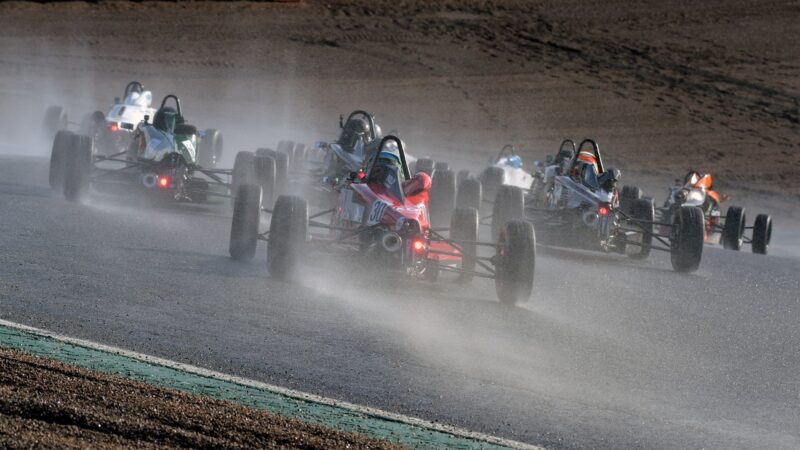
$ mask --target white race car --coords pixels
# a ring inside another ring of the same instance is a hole
[[[483,197],[489,199],[494,199],[500,187],[505,185],[518,187],[524,191],[530,190],[534,180],[534,176],[524,170],[521,157],[517,155],[515,149],[511,144],[507,144],[502,148],[497,156],[489,160],[491,165],[484,170],[479,177],[483,187]]]
[[[122,102],[117,97],[105,115],[101,110],[85,115],[80,124],[79,133],[91,137],[98,153],[104,155],[120,154],[127,149],[137,125],[147,117],[154,117],[156,109],[151,106],[153,97],[151,91],[144,90],[143,85],[137,81],[132,81],[126,86]],[[46,111],[44,122],[45,134],[51,139],[55,137],[58,130],[66,129],[69,123],[65,109],[60,106],[52,106]]]

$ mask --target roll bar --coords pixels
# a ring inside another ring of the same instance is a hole
[[[367,165],[366,172],[368,176],[371,174],[371,170],[381,151],[385,143],[389,141],[394,141],[397,145],[402,167],[404,177],[408,180],[411,176],[408,164],[406,159],[403,141],[399,137],[392,135],[388,135],[381,140],[377,151],[373,153]]]
[[[125,90],[123,98],[125,98],[132,92],[142,93],[144,91],[144,87],[143,84],[137,81],[131,81],[131,82],[127,84]]]
[[[179,98],[175,95],[174,94],[170,94],[166,96],[165,96],[163,100],[159,109],[163,109],[170,98],[174,99],[176,106],[177,115],[182,116],[182,114],[180,102]]]
[[[373,115],[365,111],[361,110],[355,110],[348,116],[347,121],[343,122],[342,123],[340,115],[340,128],[343,128],[346,123],[356,116],[361,115],[365,117],[368,122],[370,126],[370,133],[371,135],[369,141],[370,142],[374,141],[377,137],[376,132],[375,121]]]
[[[605,171],[600,153],[599,145],[592,139],[584,139],[578,146],[577,151],[575,155],[575,159],[573,161],[573,165],[583,147],[587,144],[591,145],[594,154],[597,161],[597,165],[598,173],[602,173]]]

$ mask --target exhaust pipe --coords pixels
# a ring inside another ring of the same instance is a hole
[[[149,172],[142,175],[141,180],[143,184],[146,188],[150,188],[155,187],[158,181],[158,175],[152,172]]]
[[[588,211],[583,214],[582,219],[587,226],[591,227],[595,226],[597,222],[599,217],[597,213],[593,211]]]
[[[386,251],[391,253],[396,252],[400,250],[402,246],[402,238],[397,233],[391,232],[385,232],[381,239],[381,245]]]

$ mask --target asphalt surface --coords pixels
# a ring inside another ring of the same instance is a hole
[[[352,276],[341,271],[353,261],[316,263],[298,285],[267,279],[264,246],[253,263],[241,264],[227,258],[230,208],[179,207],[176,211],[140,207],[123,198],[94,195],[85,206],[69,203],[46,187],[47,161],[41,158],[1,157],[0,162],[0,318],[250,378],[554,448],[800,448],[800,276],[800,260],[706,248],[699,272],[687,275],[671,272],[667,255],[655,254],[644,263],[617,256],[540,248],[533,299],[523,307],[509,308],[497,303],[491,281],[477,280],[465,287],[444,279],[436,284],[408,284],[367,274]]]

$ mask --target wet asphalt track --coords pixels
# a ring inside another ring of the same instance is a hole
[[[647,263],[585,252],[539,249],[534,298],[522,308],[506,308],[497,303],[491,282],[479,279],[467,288],[445,280],[435,285],[383,282],[376,288],[374,276],[342,277],[333,267],[299,285],[276,282],[265,277],[265,248],[261,247],[253,264],[240,264],[227,259],[229,208],[181,208],[177,212],[126,206],[123,198],[93,196],[88,205],[71,205],[46,187],[46,160],[2,157],[0,161],[0,317],[70,335],[354,402],[556,448],[799,448],[800,436],[800,261],[706,248],[701,270],[688,276],[671,272],[667,255],[655,254]]]

